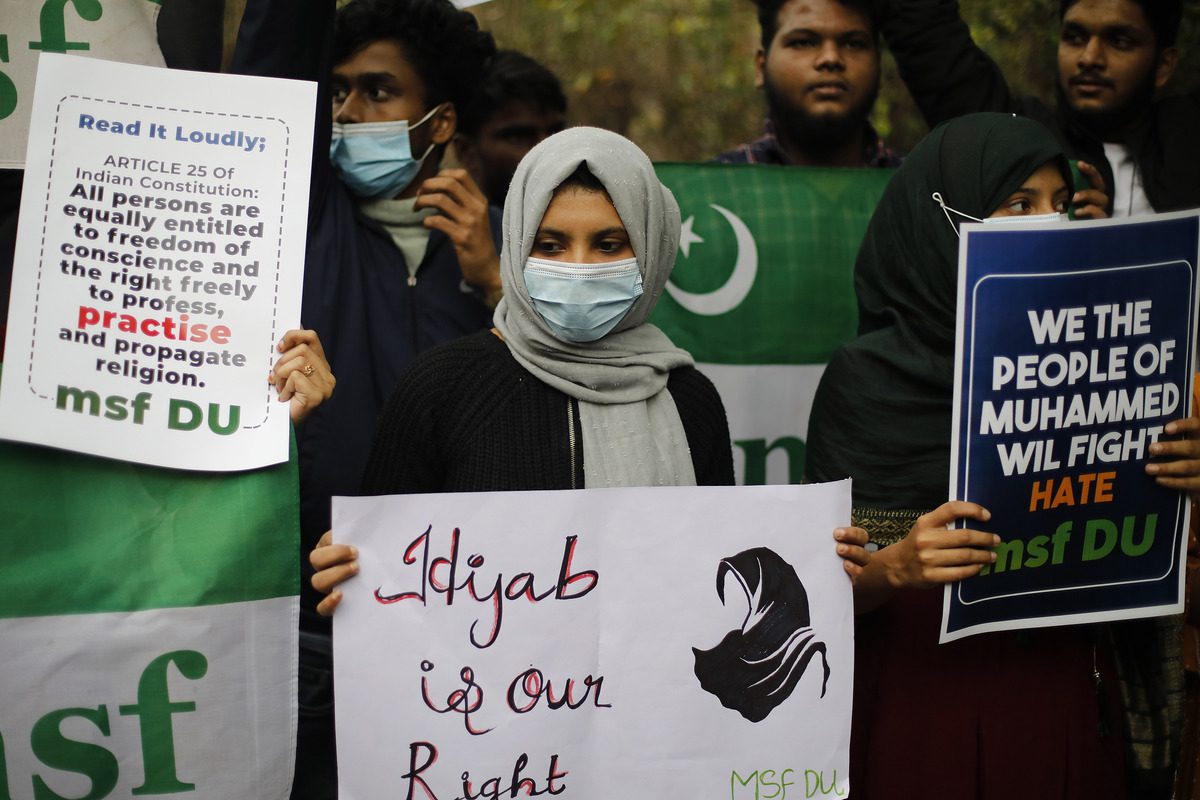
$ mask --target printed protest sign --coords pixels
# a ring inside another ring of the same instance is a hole
[[[768,796],[845,797],[853,659],[851,588],[834,549],[831,530],[849,519],[849,482],[812,486],[626,489],[334,499],[334,538],[359,547],[361,572],[347,584],[334,622],[340,795],[345,800],[393,796],[433,800],[551,794],[567,798],[635,797],[756,798]]]
[[[0,387],[0,436],[161,466],[210,470],[244,469],[286,460],[289,412],[266,382],[281,335],[298,324],[315,88],[310,83],[173,71],[46,54],[41,60],[15,260],[3,383]]]
[[[744,484],[800,483],[803,473],[806,433],[812,400],[827,361],[837,347],[856,334],[857,310],[853,285],[854,264],[863,233],[893,169],[848,170],[745,165],[659,163],[655,170],[680,203],[683,221],[679,255],[669,283],[652,319],[680,346],[692,353],[702,371],[715,383],[726,407],[733,441],[737,481]]]
[[[4,667],[0,672],[0,799],[186,797],[195,800],[283,800],[288,796],[294,762],[298,595],[298,521],[296,462],[232,475],[171,471],[0,441],[0,549],[0,632]]]
[[[44,53],[72,53],[92,58],[163,67],[163,57],[158,47],[155,25],[162,4],[156,0],[0,0],[0,168],[20,168],[23,164],[28,136],[35,78],[39,56]]]
[[[970,525],[1002,536],[996,562],[977,577],[946,587],[942,632],[943,642],[981,631],[1163,615],[1182,611],[1183,560],[1190,505],[1182,493],[1160,487],[1145,471],[1151,444],[1163,436],[1166,423],[1188,415],[1194,363],[1200,215],[1191,213],[1157,216],[1143,221],[1057,224],[1049,226],[964,226],[960,258],[957,358],[951,496],[981,503],[993,513],[990,522]]]

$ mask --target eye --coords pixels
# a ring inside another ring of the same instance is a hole
[[[1055,212],[1062,214],[1068,212],[1069,204],[1068,200],[1065,198],[1063,198],[1058,200],[1055,204]]]
[[[620,252],[628,246],[627,239],[607,238],[598,243],[597,248],[600,252],[606,255],[611,255]]]
[[[557,240],[548,238],[539,238],[535,240],[533,248],[534,253],[545,255],[559,255],[565,251],[562,245]]]
[[[331,97],[332,102],[335,106],[344,103],[348,95],[348,91],[345,86],[335,85],[332,90]]]
[[[1130,36],[1123,34],[1118,34],[1109,38],[1109,42],[1112,47],[1118,50],[1129,50],[1135,47],[1136,43]]]
[[[1020,198],[1011,199],[1004,208],[1014,214],[1028,214],[1032,209],[1032,205],[1028,199]]]
[[[806,35],[800,35],[787,38],[783,45],[788,48],[795,49],[808,48],[817,46],[818,42],[816,36]]]
[[[866,51],[871,49],[871,42],[867,38],[860,36],[855,36],[843,41],[843,47],[853,51]]]
[[[370,88],[367,94],[368,98],[373,102],[385,102],[391,99],[393,95],[389,89],[381,86],[376,86]]]
[[[1073,46],[1083,46],[1085,43],[1085,37],[1082,32],[1077,29],[1069,28],[1063,30],[1061,37],[1061,41],[1066,44]]]

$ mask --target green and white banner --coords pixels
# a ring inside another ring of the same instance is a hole
[[[800,483],[804,460],[804,442],[813,395],[826,362],[838,345],[855,335],[857,324],[853,279],[854,261],[868,222],[893,171],[880,169],[817,169],[755,165],[679,164],[656,164],[660,179],[673,191],[681,207],[683,226],[679,256],[671,280],[653,319],[680,346],[692,352],[701,370],[717,385],[729,417],[738,483]]]
[[[0,800],[88,799],[175,796],[209,800],[281,800],[289,795],[294,754],[298,591],[298,530],[295,461],[249,473],[222,475],[162,470],[23,445],[0,443],[0,648]]]
[[[156,22],[161,6],[160,0],[0,0],[0,168],[20,168],[24,163],[30,120],[34,82],[39,57],[42,52],[63,53],[152,66],[165,66],[157,43]]]

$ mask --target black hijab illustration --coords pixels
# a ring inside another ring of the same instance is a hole
[[[814,656],[820,655],[824,673],[821,696],[825,695],[830,672],[824,643],[816,640],[811,626],[807,594],[794,568],[769,548],[759,547],[723,559],[718,567],[716,582],[718,598],[725,604],[724,588],[726,577],[731,574],[740,584],[748,606],[747,614],[740,629],[729,632],[716,647],[709,650],[693,648],[696,675],[703,689],[717,697],[724,706],[738,712],[749,721],[759,723],[790,696]]]

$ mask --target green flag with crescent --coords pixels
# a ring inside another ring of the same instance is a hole
[[[683,221],[679,254],[672,277],[653,319],[680,346],[689,350],[720,391],[729,416],[739,483],[798,483],[802,477],[805,435],[811,401],[825,363],[836,348],[855,334],[857,322],[853,282],[854,261],[868,222],[894,170],[880,169],[824,169],[774,166],[664,163],[656,165],[661,180],[673,191],[681,207]]]

